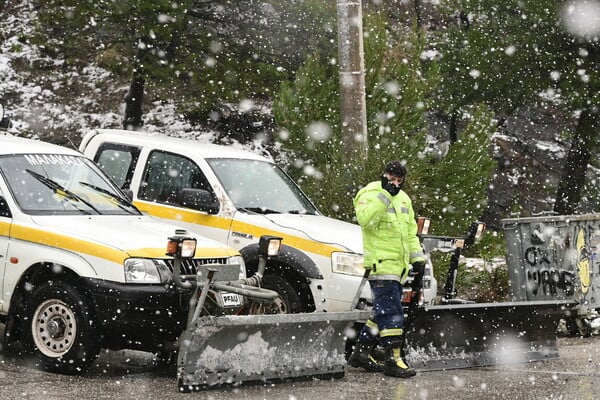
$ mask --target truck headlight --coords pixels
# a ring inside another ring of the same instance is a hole
[[[125,272],[125,281],[128,283],[141,283],[145,284],[154,283],[165,283],[170,279],[171,273],[166,264],[163,260],[158,260],[135,258],[126,259],[124,264]]]
[[[357,276],[362,276],[364,272],[364,260],[363,255],[354,253],[334,252],[332,255],[332,272],[345,274]]]
[[[243,257],[240,255],[236,256],[234,256],[228,257],[226,263],[229,264],[236,265],[240,265],[240,278],[244,278],[246,277],[246,273],[245,264]]]

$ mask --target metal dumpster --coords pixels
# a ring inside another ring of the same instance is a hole
[[[566,215],[550,215],[522,218],[511,218],[502,220],[507,248],[507,264],[510,276],[512,301],[571,300],[577,304],[565,311],[565,319],[570,332],[577,328],[582,334],[589,334],[600,328],[600,319],[597,312],[600,308],[600,261],[598,255],[600,244],[600,214]]]

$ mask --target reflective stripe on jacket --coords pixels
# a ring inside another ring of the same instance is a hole
[[[362,229],[365,268],[372,268],[371,275],[373,279],[392,279],[397,276],[403,284],[408,274],[409,264],[418,261],[424,261],[424,254],[419,240],[417,236],[417,226],[411,201],[408,195],[402,189],[396,196],[392,196],[382,188],[380,180],[370,183],[358,192],[354,200],[354,206],[358,222]]]

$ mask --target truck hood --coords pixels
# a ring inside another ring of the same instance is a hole
[[[320,215],[294,214],[268,214],[264,216],[277,226],[276,230],[283,230],[289,234],[305,238],[340,247],[348,251],[362,254],[363,250],[362,243],[362,236],[360,226]]]
[[[35,216],[31,219],[37,228],[55,234],[97,243],[126,252],[133,256],[136,249],[146,249],[151,248],[166,249],[167,239],[175,234],[176,226],[161,222],[149,216],[121,216],[94,215],[90,216]],[[236,254],[236,252],[228,246],[214,240],[189,232],[185,235],[197,238],[197,249],[209,248],[215,250],[223,250],[223,256]]]

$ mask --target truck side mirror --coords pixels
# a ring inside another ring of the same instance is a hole
[[[209,191],[200,189],[185,188],[181,190],[181,204],[186,207],[202,211],[206,211],[210,214],[216,214],[219,209],[219,202]]]

